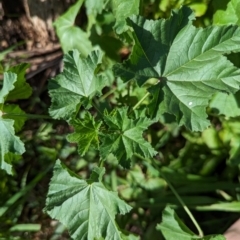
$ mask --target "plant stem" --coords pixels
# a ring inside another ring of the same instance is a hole
[[[102,117],[103,117],[103,113],[99,110],[98,106],[92,101],[92,105],[97,111],[101,116]]]
[[[99,101],[103,100],[116,91],[116,88],[114,88],[112,89],[103,95],[99,98]]]
[[[138,106],[151,94],[149,92],[145,94],[143,98],[139,101],[137,103],[132,109],[130,112],[136,109],[137,107],[138,109]]]
[[[11,117],[9,118],[14,117],[24,118],[35,119],[53,119],[50,116],[46,115],[30,114],[25,114],[9,113],[3,113],[3,116],[6,117]]]
[[[161,176],[164,178],[171,190],[174,194],[182,206],[183,208],[186,212],[196,228],[198,232],[198,235],[201,237],[205,236],[204,235],[202,230],[200,226],[199,225],[191,212],[182,199],[173,186],[162,171],[160,169]]]
[[[173,186],[165,175],[161,170],[159,166],[155,163],[154,159],[153,158],[151,162],[156,169],[158,169],[161,175],[168,185],[171,190],[178,200],[179,201],[183,208],[186,212],[196,228],[200,237],[203,237],[204,235],[202,230],[200,226],[199,225],[191,212],[182,199]],[[149,162],[150,159],[147,159],[137,154],[133,154],[137,157],[148,162]]]
[[[103,167],[104,163],[104,159],[101,159],[99,163],[99,167]]]

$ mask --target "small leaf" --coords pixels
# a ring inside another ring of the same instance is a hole
[[[69,170],[58,160],[55,165],[53,178],[51,180],[48,195],[47,197],[45,210],[52,218],[57,219],[67,227],[72,238],[80,240],[97,239],[103,238],[104,239],[121,240],[121,234],[115,221],[115,216],[117,213],[124,214],[130,211],[131,207],[128,205],[117,196],[117,193],[107,190],[101,182],[96,182],[97,178],[100,179],[103,172],[102,168],[94,170],[94,177],[92,176],[90,180],[95,180],[93,181],[86,181],[81,179],[75,174]]]
[[[78,0],[74,5],[70,7],[67,11],[54,22],[54,26],[56,27],[56,31],[61,43],[64,53],[66,53],[70,50],[74,49],[78,49],[80,53],[84,56],[87,56],[90,52],[92,48],[91,43],[88,38],[88,34],[78,27],[74,26],[75,20],[80,9],[84,1],[82,0]]]
[[[114,26],[114,28],[117,34],[120,34],[127,30],[128,28],[126,21],[127,18],[135,14],[136,16],[139,12],[140,2],[140,0],[131,0],[133,1],[125,0],[114,0],[113,3],[113,11],[116,18],[116,22]]]
[[[100,75],[95,73],[95,71],[100,63],[101,63],[102,55],[99,51],[90,52],[92,53],[86,58],[79,54],[78,50],[74,50],[64,55],[64,68],[63,72],[53,79],[49,80],[49,93],[52,99],[52,104],[49,110],[51,116],[56,119],[70,119],[71,115],[76,112],[77,106],[86,102],[97,94],[99,94],[105,82],[104,77]]]
[[[196,239],[201,240],[225,240],[225,237],[222,235],[209,235],[204,237],[200,237],[194,234],[179,218],[174,211],[174,210],[167,206],[164,210],[163,212],[162,223],[157,225],[157,229],[161,231],[162,231],[163,234],[166,240],[174,240],[178,239],[185,240],[192,240]]]
[[[79,153],[81,156],[85,154],[88,150],[90,146],[96,149],[100,148],[99,147],[99,141],[98,137],[99,129],[101,125],[101,122],[97,123],[94,120],[94,119],[90,113],[88,112],[83,120],[81,119],[74,119],[70,121],[70,124],[73,125],[75,132],[67,136],[67,140],[70,142],[77,143],[78,145],[78,149]]]
[[[130,163],[129,164],[129,160],[135,152],[136,153],[144,157],[148,158],[152,157],[158,153],[151,146],[142,136],[144,130],[150,125],[155,122],[147,118],[140,118],[133,120],[128,118],[127,113],[127,108],[120,108],[116,110],[116,111],[104,116],[104,119],[109,128],[107,133],[103,133],[101,137],[102,144],[100,147],[100,154],[104,160],[107,156],[107,155],[111,153],[117,157],[117,158],[123,166],[128,167]]]
[[[198,239],[199,237],[194,234],[179,218],[174,211],[174,210],[167,206],[164,210],[163,213],[162,219],[162,223],[157,225],[157,229],[162,231],[162,232],[164,236],[167,240],[177,240],[175,239],[187,240]]]
[[[30,97],[32,93],[32,89],[28,83],[26,83],[25,74],[26,74],[26,70],[30,65],[26,63],[23,63],[16,66],[12,67],[7,71],[10,72],[17,74],[17,80],[14,84],[14,88],[8,95],[6,101],[11,100],[26,99]]]

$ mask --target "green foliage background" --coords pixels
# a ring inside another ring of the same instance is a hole
[[[64,54],[64,70],[50,81],[45,90],[40,96],[34,93],[24,79],[27,63],[4,70],[4,79],[0,94],[0,151],[1,155],[0,188],[0,239],[34,239],[40,232],[42,239],[142,239],[225,239],[221,234],[239,217],[240,206],[239,197],[240,130],[239,115],[240,52],[239,1],[235,0],[214,1],[206,0],[141,0],[84,0],[79,0],[54,23]],[[86,21],[79,26],[74,23],[81,8],[86,13]],[[185,212],[183,206],[187,206],[194,217]],[[55,223],[46,214],[60,221]]]

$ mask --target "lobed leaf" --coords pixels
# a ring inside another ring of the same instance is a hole
[[[77,143],[78,145],[78,150],[80,155],[84,155],[88,150],[90,146],[91,146],[96,149],[100,148],[99,147],[99,138],[98,140],[99,129],[101,125],[101,122],[96,123],[93,117],[88,111],[83,120],[79,119],[74,119],[70,121],[70,124],[73,125],[75,132],[67,136],[67,140],[70,142]]]
[[[116,75],[121,77],[125,82],[134,79],[137,81],[140,86],[144,84],[149,78],[158,78],[163,75],[164,70],[168,53],[173,42],[176,36],[188,23],[194,19],[193,12],[188,8],[184,7],[178,11],[173,11],[170,19],[148,20],[140,16],[133,16],[127,19],[128,24],[133,30],[132,34],[135,42],[132,52],[129,59],[122,64],[115,64],[114,68],[113,68]]]
[[[136,153],[144,157],[148,158],[152,157],[158,153],[151,146],[142,136],[144,130],[148,128],[154,121],[147,118],[129,119],[127,115],[127,108],[120,108],[116,110],[116,111],[104,116],[105,123],[107,124],[109,128],[107,133],[102,134],[101,139],[102,143],[100,147],[100,153],[102,158],[105,159],[107,155],[111,153],[116,156],[122,166],[129,167],[129,161],[134,153]]]
[[[9,93],[6,100],[11,100],[26,99],[30,97],[32,93],[32,89],[30,85],[26,82],[25,73],[26,75],[26,69],[31,65],[27,63],[23,63],[10,68],[7,72],[11,72],[17,74],[17,79],[15,83],[14,84],[14,89],[11,91]]]
[[[76,112],[77,106],[78,106],[87,102],[94,96],[100,93],[104,83],[104,79],[101,75],[94,73],[100,63],[101,63],[102,55],[99,51],[90,52],[92,53],[85,59],[77,50],[73,50],[64,56],[64,68],[63,72],[49,82],[49,93],[52,99],[52,103],[49,111],[51,116],[56,119],[70,119],[71,115]]]
[[[130,211],[132,208],[119,198],[115,192],[112,192],[106,189],[101,181],[101,178],[104,173],[104,168],[96,168],[93,172],[90,179],[86,181],[81,179],[57,160],[54,169],[54,174],[51,180],[48,195],[47,197],[45,211],[53,218],[57,219],[67,227],[72,238],[81,240],[96,239],[102,238],[106,239],[121,240],[121,234],[115,221],[115,216],[117,213],[124,214]]]
[[[152,117],[167,113],[174,115],[179,125],[184,125],[191,130],[196,131],[201,131],[208,127],[211,123],[207,119],[206,108],[210,99],[214,93],[222,91],[222,92],[235,93],[239,88],[240,79],[239,81],[240,70],[237,68],[222,55],[240,51],[240,28],[237,26],[211,26],[204,29],[200,28],[195,28],[191,23],[193,17],[190,9],[184,7],[177,12],[173,12],[171,18],[167,20],[159,20],[155,21],[147,20],[141,17],[134,17],[129,19],[129,23],[132,27],[134,31],[133,35],[135,42],[133,52],[129,60],[122,64],[115,65],[114,70],[116,75],[121,76],[123,80],[128,81],[135,78],[139,85],[143,84],[150,78],[157,78],[159,83],[148,90],[153,94],[153,101],[150,106],[150,109]]]

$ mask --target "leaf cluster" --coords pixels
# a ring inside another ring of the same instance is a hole
[[[231,13],[231,19],[223,17],[222,9],[213,4],[215,11],[212,24],[205,27],[197,27],[195,16],[205,16],[207,1],[199,1],[198,8],[190,1],[184,1],[188,6],[178,6],[179,2],[157,1],[79,0],[54,23],[64,52],[64,70],[49,81],[48,89],[51,100],[49,114],[53,120],[65,121],[73,132],[61,137],[76,145],[80,156],[78,171],[88,166],[88,172],[83,176],[71,170],[58,159],[55,164],[44,211],[52,218],[60,221],[68,230],[72,239],[138,239],[141,235],[148,239],[158,238],[175,239],[224,239],[223,235],[211,235],[203,236],[201,229],[187,208],[187,212],[198,231],[198,235],[188,228],[172,208],[165,206],[170,204],[177,208],[181,206],[203,211],[216,210],[239,211],[239,206],[236,179],[238,172],[233,170],[239,163],[239,98],[240,72],[236,57],[240,50],[240,29],[237,15],[238,3],[233,0],[228,3],[224,13]],[[25,150],[23,142],[14,134],[21,130],[28,116],[13,101],[28,98],[32,91],[24,77],[28,64],[21,64],[4,72],[4,79],[0,94],[0,138],[1,169],[12,175],[12,164]],[[78,12],[84,4],[88,21],[80,27],[75,24]],[[124,50],[128,51],[123,62],[119,57]],[[139,229],[136,235],[131,233],[131,225]],[[161,11],[150,12],[157,3]],[[163,209],[162,223],[158,216]],[[173,6],[179,9],[170,11]],[[235,24],[226,26],[226,22]]]

